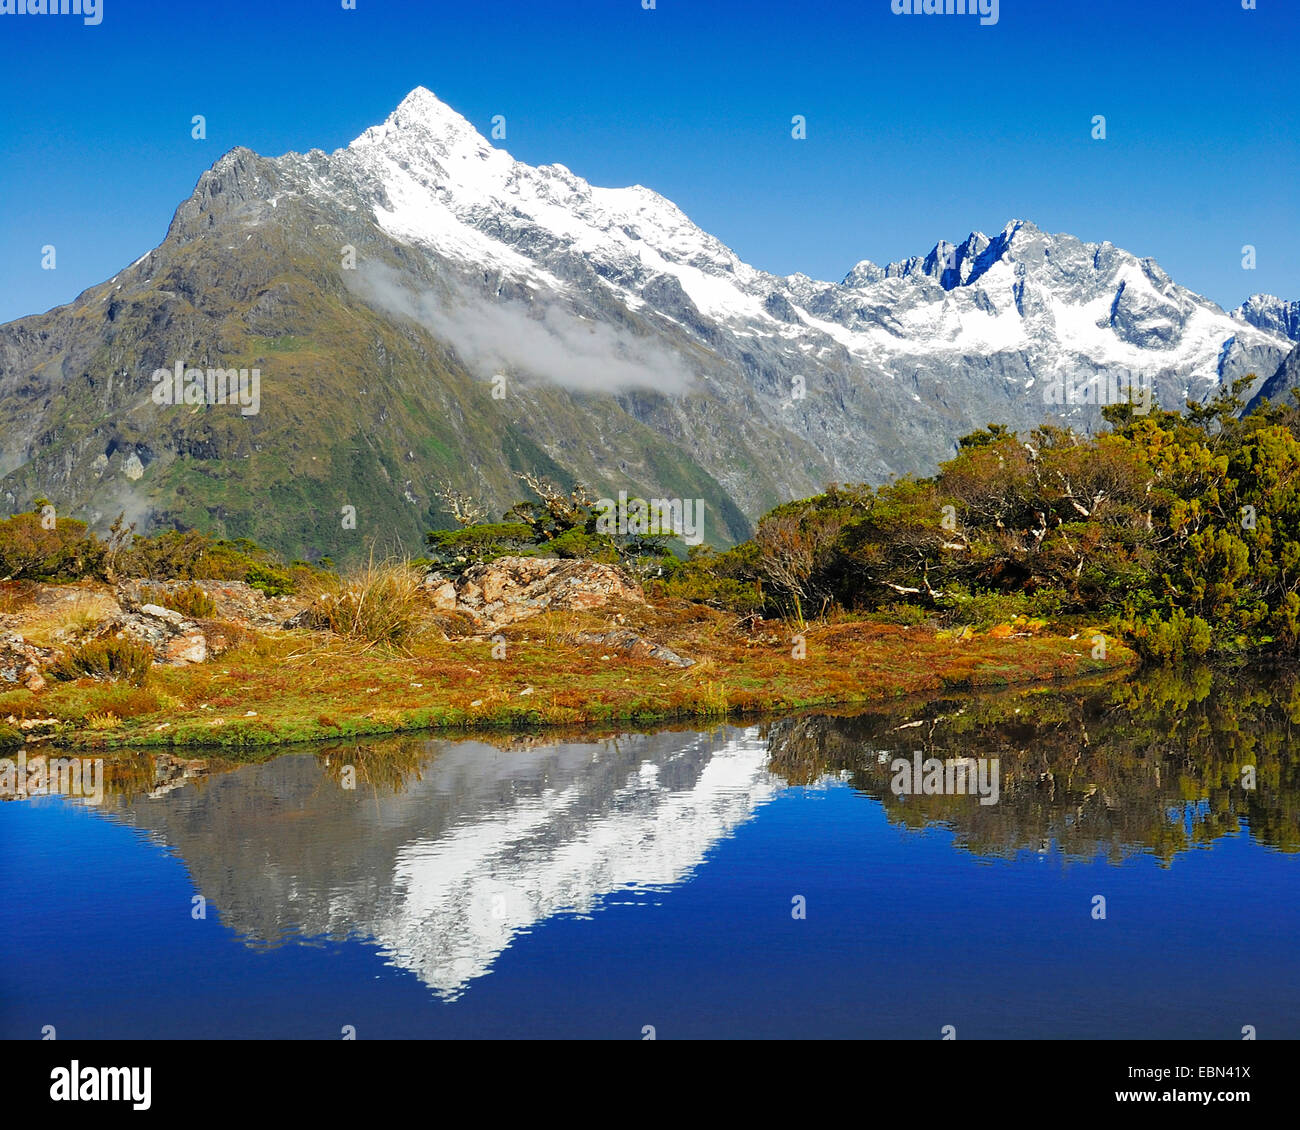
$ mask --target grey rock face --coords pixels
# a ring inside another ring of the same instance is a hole
[[[1253,296],[1232,312],[1232,317],[1272,334],[1286,337],[1292,341],[1300,341],[1300,301],[1286,301],[1271,295],[1258,294]]]
[[[1257,407],[1260,401],[1266,399],[1273,404],[1290,404],[1292,400],[1292,392],[1300,388],[1300,344],[1287,357],[1275,374],[1266,381],[1248,407],[1248,410]]]

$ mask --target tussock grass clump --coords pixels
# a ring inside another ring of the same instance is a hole
[[[163,588],[145,585],[141,590],[140,598],[142,603],[155,604],[178,612],[190,619],[212,619],[216,614],[216,604],[210,595],[198,585],[192,583],[170,592]]]
[[[112,638],[93,640],[70,650],[48,670],[58,680],[71,681],[85,676],[125,680],[138,686],[143,684],[149,673],[154,659],[152,650],[146,645],[128,637],[120,639]]]
[[[116,605],[108,596],[98,593],[77,594],[74,599],[26,613],[16,627],[28,641],[43,647],[51,647],[88,633],[113,617],[116,612]]]
[[[421,574],[405,561],[371,562],[342,578],[330,578],[322,582],[318,594],[303,615],[301,623],[306,627],[329,631],[339,636],[402,650],[416,640],[426,628]]]
[[[0,582],[0,614],[14,614],[34,602],[37,587],[33,582],[5,580]]]
[[[117,715],[110,712],[92,713],[87,716],[84,724],[89,731],[99,732],[112,730],[121,727],[122,721]]]

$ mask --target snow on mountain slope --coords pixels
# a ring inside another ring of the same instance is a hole
[[[641,284],[656,274],[673,273],[698,308],[713,317],[762,317],[761,301],[743,286],[757,287],[762,276],[714,238],[694,226],[671,202],[644,187],[609,189],[593,187],[560,164],[536,168],[514,161],[505,151],[492,147],[467,121],[422,88],[416,88],[383,125],[368,130],[345,151],[345,161],[381,187],[387,200],[375,208],[377,222],[394,236],[448,253],[483,259],[526,280],[556,288],[560,282],[537,261],[556,251],[579,254],[598,266],[600,275],[627,293],[635,294]]]
[[[334,159],[381,192],[375,219],[391,235],[455,258],[489,266],[553,294],[580,286],[549,268],[552,258],[578,255],[631,310],[648,305],[666,319],[674,316],[657,298],[665,277],[675,281],[695,311],[723,331],[800,344],[805,351],[837,343],[856,361],[880,367],[890,377],[911,358],[943,359],[1004,353],[1022,356],[1037,376],[1085,365],[1178,374],[1179,394],[1202,395],[1228,373],[1262,354],[1270,374],[1287,351],[1282,334],[1229,316],[1214,304],[1173,283],[1157,265],[1112,246],[1045,234],[1026,221],[1012,221],[992,240],[977,231],[959,246],[942,241],[927,255],[880,268],[864,260],[839,284],[772,276],[745,263],[720,241],[696,227],[674,204],[642,186],[620,189],[595,188],[560,164],[531,168],[490,145],[465,119],[422,87],[414,90],[383,125],[368,130]]]

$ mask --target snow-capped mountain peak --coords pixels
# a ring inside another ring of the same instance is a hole
[[[462,483],[503,509],[516,500],[518,460],[558,466],[585,482],[673,497],[702,497],[733,539],[771,506],[836,482],[880,481],[904,472],[930,473],[965,433],[994,421],[1023,430],[1047,421],[1093,426],[1111,389],[1139,382],[1165,407],[1210,396],[1222,383],[1254,372],[1262,386],[1291,350],[1292,305],[1259,296],[1233,315],[1172,281],[1153,260],[1014,219],[992,236],[977,231],[884,266],[863,258],[837,283],[753,266],[650,187],[597,187],[562,163],[530,166],[490,143],[473,124],[425,88],[417,88],[383,121],[340,150],[268,158],[237,148],[218,160],[178,208],[164,244],[41,325],[15,324],[0,343],[0,376],[18,390],[9,418],[26,466],[45,468],[19,487],[113,507],[115,486],[102,467],[127,457],[116,435],[64,434],[48,375],[80,366],[128,411],[157,367],[234,340],[302,342],[305,356],[275,365],[284,391],[304,376],[340,390],[336,417],[352,420],[359,381],[367,388],[367,436],[394,434],[387,462],[358,464],[377,497],[386,497],[402,468],[391,520],[422,538],[420,482],[463,466]],[[132,452],[157,480],[180,454],[210,448],[167,418]],[[259,424],[296,437],[307,418],[273,395]],[[499,374],[510,377],[509,399],[485,409],[481,390]],[[109,373],[101,365],[130,340],[138,352]],[[302,543],[316,545],[315,526],[302,519]]]
[[[926,254],[880,266],[863,259],[837,284],[796,276],[781,278],[754,268],[718,239],[697,227],[675,204],[646,187],[597,188],[559,163],[532,168],[489,144],[470,123],[423,87],[415,89],[381,127],[369,130],[346,151],[376,190],[375,218],[389,234],[476,267],[487,267],[518,284],[583,309],[596,292],[608,300],[693,330],[696,339],[711,339],[698,321],[769,339],[790,366],[826,350],[844,351],[853,362],[892,365],[901,356],[927,357],[998,353],[1034,356],[1025,383],[1039,370],[1094,364],[1189,370],[1178,391],[1207,388],[1223,377],[1225,358],[1256,348],[1282,349],[1267,333],[1246,334],[1218,308],[1173,283],[1157,265],[1106,243],[1088,244],[1067,235],[1049,235],[1028,219],[1011,219],[994,238],[975,230],[959,243],[941,240]]]
[[[760,311],[758,299],[730,293],[709,279],[749,279],[758,274],[718,240],[698,228],[670,201],[640,184],[622,188],[597,188],[560,163],[532,167],[491,146],[466,120],[423,88],[416,88],[383,125],[366,131],[341,156],[379,195],[375,210],[378,223],[393,235],[497,269],[517,281],[555,291],[568,289],[576,255],[581,257],[636,305],[643,301],[639,290],[657,276],[674,276],[700,308],[720,313]]]
[[[368,128],[353,144],[354,148],[393,142],[396,135],[403,135],[408,139],[439,142],[444,151],[465,150],[477,153],[493,148],[467,119],[423,86],[417,86],[408,94],[382,124]]]
[[[674,203],[645,187],[600,188],[559,164],[532,167],[491,146],[465,119],[420,87],[381,126],[366,133],[347,151],[361,180],[375,185],[374,218],[390,235],[450,259],[476,278],[486,269],[509,291],[561,303],[569,315],[588,320],[606,318],[613,307],[637,316],[698,365],[700,348],[755,375],[756,369],[804,378],[826,365],[877,386],[920,372],[951,386],[951,373],[992,367],[1000,399],[1009,383],[1020,389],[1017,419],[1042,415],[1042,394],[1024,391],[1076,374],[1149,373],[1165,404],[1207,395],[1220,381],[1250,371],[1273,373],[1286,351],[1286,340],[1271,326],[1257,329],[1174,283],[1158,265],[1107,243],[1086,243],[1072,236],[1048,234],[1027,218],[1011,219],[993,238],[974,230],[958,243],[940,239],[927,254],[880,265],[861,259],[839,283],[762,272],[694,223]],[[935,392],[920,388],[913,395],[922,401]]]
[[[1265,294],[1255,294],[1231,313],[1233,318],[1267,332],[1284,336],[1293,341],[1300,341],[1300,301],[1287,301],[1276,296]]]

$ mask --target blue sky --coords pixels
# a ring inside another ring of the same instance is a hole
[[[236,143],[266,154],[341,146],[384,117],[414,85],[426,85],[488,134],[493,114],[507,116],[506,149],[529,163],[560,162],[601,186],[641,183],[657,189],[760,269],[839,280],[859,258],[886,263],[1018,218],[1155,257],[1176,280],[1228,307],[1259,290],[1300,299],[1300,5],[1294,0],[1258,0],[1257,10],[1242,10],[1241,0],[1001,0],[997,25],[981,27],[977,17],[893,15],[889,0],[658,0],[650,11],[638,0],[357,0],[353,11],[336,0],[231,0],[204,3],[104,0],[102,23],[88,27],[76,16],[0,15],[0,321],[48,309],[109,277],[161,241],[175,209],[204,170]],[[57,270],[41,270],[41,247],[56,246]],[[195,113],[207,116],[207,140],[190,138]],[[807,140],[790,137],[794,114],[807,117]],[[1090,137],[1095,114],[1107,116],[1107,140]],[[1242,270],[1244,244],[1257,247],[1257,270]]]

